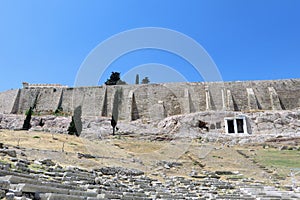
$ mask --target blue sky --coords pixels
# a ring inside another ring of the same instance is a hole
[[[130,29],[146,27],[161,27],[171,29],[182,33],[194,39],[205,49],[214,61],[220,72],[224,81],[300,78],[300,0],[294,0],[199,0],[178,1],[174,0],[106,0],[87,0],[68,1],[54,0],[48,1],[30,0],[24,1],[18,0],[0,0],[0,91],[16,88],[20,88],[23,81],[34,83],[60,83],[66,85],[73,86],[78,70],[89,53],[99,44],[111,36]],[[174,68],[186,77],[187,81],[202,81],[201,77],[196,76],[192,66],[183,59],[173,54],[155,49],[146,49],[132,52],[122,56],[108,67],[105,76],[109,76],[111,71],[119,71],[124,75],[129,69],[149,63],[156,63]],[[149,74],[150,81],[157,82],[172,75],[163,70],[155,74]],[[101,79],[99,84],[104,83]],[[161,78],[156,80],[156,76]]]

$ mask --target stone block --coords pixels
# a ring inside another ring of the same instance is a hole
[[[5,149],[0,149],[0,153],[4,153],[2,154],[7,155],[11,157],[16,157],[16,151],[15,150]]]
[[[15,195],[13,194],[15,193],[8,192],[10,193],[6,193],[6,200],[14,200]]]
[[[46,194],[41,194],[39,195],[40,199],[41,200],[84,200],[88,199],[86,197],[71,195],[62,194],[48,193],[44,193]]]
[[[4,190],[8,190],[10,187],[10,182],[7,180],[3,180],[1,176],[0,179],[0,189]]]
[[[4,176],[8,175],[12,175],[20,177],[22,177],[30,179],[36,179],[37,181],[38,177],[39,176],[36,176],[28,174],[16,172],[13,171],[3,170],[0,169],[0,175]]]
[[[6,191],[2,189],[0,189],[0,199],[4,198],[6,195]]]
[[[105,194],[104,198],[111,199],[121,199],[122,196],[121,195],[111,194],[107,194],[109,193]]]
[[[50,159],[42,159],[44,160],[40,160],[39,162],[47,166],[55,166],[55,163]]]
[[[30,193],[50,193],[67,194],[65,195],[69,194],[69,190],[61,188],[50,187],[46,186],[38,185],[29,184],[25,183],[27,184],[18,184],[17,186],[17,190],[20,191]]]
[[[69,193],[71,195],[81,196],[88,197],[96,197],[98,194],[95,192],[90,192],[75,190],[70,190]]]

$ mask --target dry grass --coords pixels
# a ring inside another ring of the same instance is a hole
[[[221,144],[201,144],[195,141],[172,141],[160,142],[139,140],[132,138],[121,137],[120,139],[114,138],[103,140],[96,140],[92,141],[74,136],[59,134],[54,134],[39,132],[17,131],[10,131],[2,130],[0,133],[0,142],[9,145],[23,147],[28,159],[36,159],[49,158],[63,166],[74,165],[89,169],[107,166],[119,166],[139,169],[145,171],[149,176],[151,174],[157,178],[163,173],[167,175],[186,176],[193,170],[200,172],[203,170],[212,171],[225,170],[232,171],[239,171],[245,177],[251,178],[268,182],[273,182],[270,178],[271,175],[267,173],[250,160],[237,153],[237,149],[239,149],[257,156],[261,155],[262,147],[252,147],[252,152],[247,146],[241,147],[226,147]],[[169,161],[182,163],[182,166],[169,169],[157,165],[157,161]],[[91,154],[98,157],[94,159],[77,158],[77,153]],[[270,159],[274,153],[277,155],[275,149],[270,156],[260,156],[261,160],[257,159],[259,163],[265,164],[269,162],[265,159]],[[299,158],[299,153],[295,152],[291,159],[287,156],[284,157],[286,163],[290,163],[295,157]],[[276,168],[280,171],[280,165]]]
[[[66,135],[60,134],[55,134],[53,135],[49,133],[38,132],[20,131],[10,131],[6,130],[1,132],[0,133],[1,143],[27,148],[30,148],[48,150],[60,151],[64,148],[64,151],[73,152],[79,151],[83,152],[87,152],[86,151],[85,145],[82,139],[75,136]]]

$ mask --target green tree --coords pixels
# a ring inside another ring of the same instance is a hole
[[[74,115],[72,117],[72,121],[70,123],[68,130],[67,130],[69,135],[75,135],[79,137],[82,131],[82,119],[81,121],[82,110],[81,106],[78,106],[74,111]]]
[[[113,135],[115,135],[115,128],[116,130],[117,121],[115,119],[113,115],[112,114],[111,125],[113,128]]]
[[[121,80],[120,77],[120,72],[112,72],[112,73],[109,79],[106,79],[108,80],[104,83],[107,85],[125,85],[126,83],[126,82]]]
[[[142,80],[142,84],[146,84],[150,83],[150,81],[148,77],[146,77]]]
[[[120,73],[118,72],[112,72],[112,73],[109,79],[106,79],[108,80],[104,83],[107,85],[117,85],[118,81],[122,80],[120,78]]]
[[[75,123],[74,116],[72,116],[72,119],[68,128],[68,130],[67,130],[69,135],[77,135],[77,131]]]
[[[136,77],[135,84],[139,84],[139,74],[137,74]]]
[[[25,113],[26,117],[24,121],[22,129],[25,130],[29,130],[31,128],[31,124],[30,123],[33,112],[33,108],[31,106],[28,111]]]

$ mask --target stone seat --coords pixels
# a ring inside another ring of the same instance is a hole
[[[102,197],[99,196],[95,197],[88,197],[87,200],[109,200],[109,199]]]
[[[65,172],[62,179],[64,181],[85,181],[87,183],[94,183],[95,178],[96,177],[91,174],[85,173],[80,172],[80,173],[69,172]]]
[[[126,196],[128,195],[124,196],[120,199],[125,200],[152,200],[152,198],[148,197],[144,196],[146,197],[142,197],[130,196]]]
[[[8,181],[12,184],[16,184],[25,183],[36,185],[40,185],[52,187],[68,189],[78,190],[82,190],[84,189],[80,188],[74,186],[63,184],[52,182],[46,182],[35,179],[32,179],[18,176],[14,175],[6,175],[8,176],[0,177],[0,180],[7,181]]]
[[[18,184],[16,188],[19,191],[27,193],[53,193],[64,194],[68,195],[69,194],[69,190],[67,189],[51,187],[39,185],[28,184],[26,183],[24,184]]]
[[[63,177],[64,175],[64,173],[60,172],[49,172],[47,171],[43,173],[46,174],[44,175],[55,177]]]
[[[71,195],[75,195],[89,197],[95,197],[99,194],[98,193],[90,191],[86,191],[74,190],[69,190],[69,194]]]
[[[44,182],[43,180],[42,184],[47,186],[61,188],[69,189],[78,190],[85,190],[82,188],[71,185],[64,184],[53,182]]]
[[[84,178],[88,178],[89,179],[97,177],[93,174],[88,172],[76,171],[75,172],[71,171],[67,171],[63,173],[63,176],[76,176]]]
[[[28,184],[18,184],[17,186],[17,190],[22,192],[29,193],[52,193],[70,195],[76,196],[91,197],[96,197],[97,195],[97,193],[93,192],[89,192],[77,190],[72,190],[61,188],[45,186]]]
[[[30,175],[32,174],[27,174],[16,172],[5,170],[0,170],[0,176],[13,175],[26,178],[33,179],[38,179],[38,176]]]
[[[40,200],[85,200],[88,198],[86,197],[71,195],[62,194],[48,193],[44,193],[46,194],[40,194],[40,196],[39,194]]]
[[[122,195],[113,194],[107,193],[105,195],[104,193],[104,198],[111,199],[121,199],[122,197]]]
[[[0,178],[0,189],[4,190],[8,190],[10,187],[10,182],[6,180],[1,180]]]
[[[24,183],[37,184],[41,184],[41,182],[37,179],[27,178],[20,176],[12,175],[8,175],[6,176],[0,177],[0,180],[2,180],[8,181],[12,184]]]
[[[255,200],[255,198],[250,196],[247,196],[240,194],[231,195],[233,194],[229,195],[220,195],[217,197],[215,198],[218,199],[246,199],[244,200],[248,199],[251,200]]]

